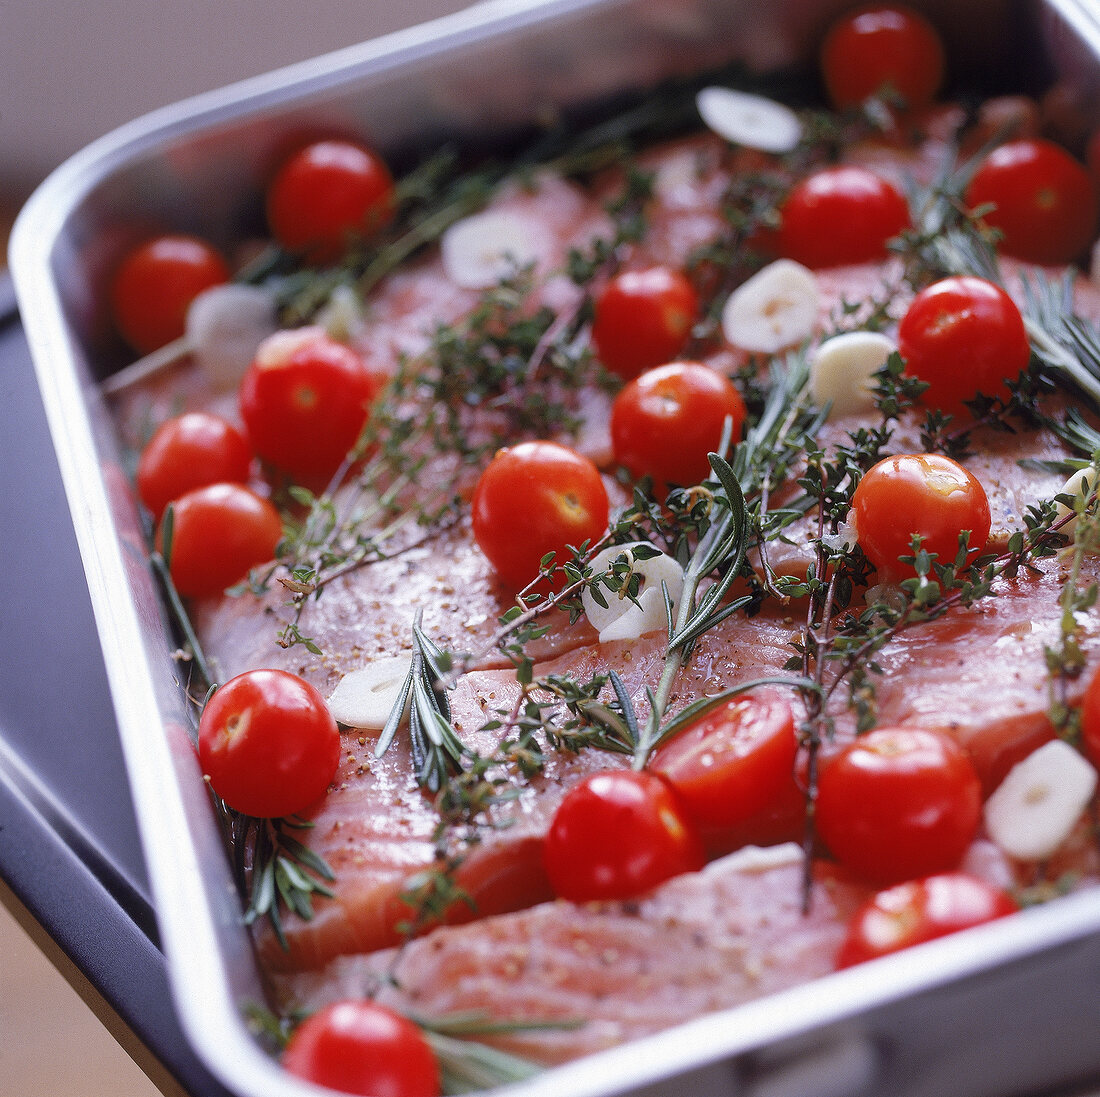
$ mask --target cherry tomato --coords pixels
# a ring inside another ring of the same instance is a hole
[[[567,792],[555,814],[545,840],[544,855],[547,872],[557,896],[573,901],[622,900],[642,894],[669,878],[703,867],[703,854],[700,839],[670,784],[654,773],[619,770],[591,774]]]
[[[110,290],[112,313],[116,327],[129,344],[141,354],[147,354],[184,335],[188,307],[197,295],[212,286],[224,283],[229,280],[229,270],[223,258],[212,245],[196,237],[185,235],[164,235],[145,242],[126,254],[114,275]]]
[[[922,548],[935,555],[940,564],[953,562],[958,552],[960,532],[968,531],[969,552],[979,554],[985,549],[991,526],[991,513],[985,490],[975,476],[952,459],[935,453],[888,456],[866,472],[853,493],[851,515],[859,545],[869,560],[886,579],[912,573],[911,569],[899,563],[899,557],[912,555],[912,536],[920,535]]]
[[[155,518],[159,519],[167,504],[192,489],[218,482],[244,483],[248,479],[252,460],[252,452],[241,431],[227,420],[211,413],[199,411],[184,414],[165,421],[142,450],[137,467],[136,478],[139,497]]]
[[[781,694],[761,693],[736,697],[715,708],[659,748],[650,761],[650,770],[664,775],[679,794],[685,809],[703,831],[737,828],[787,799],[792,791],[798,795],[794,774],[798,743],[791,704]]]
[[[202,769],[214,792],[234,810],[254,817],[284,817],[303,811],[324,795],[336,772],[340,755],[340,734],[320,692],[302,678],[280,669],[262,669],[243,672],[217,688],[203,708],[199,727],[199,753]]]
[[[719,449],[727,417],[732,421],[732,444],[739,442],[746,409],[739,392],[727,377],[698,362],[675,362],[647,371],[627,384],[614,400],[610,425],[614,458],[636,478],[650,476],[658,486],[670,484],[685,486],[697,484],[711,473],[707,454]]]
[[[1017,911],[1019,907],[1008,893],[978,878],[961,872],[939,874],[901,883],[879,892],[858,909],[849,922],[847,934],[836,959],[836,968],[845,968],[965,929],[984,924]]]
[[[997,207],[982,216],[985,222],[1001,231],[1000,250],[1006,254],[1030,262],[1054,265],[1068,263],[1080,257],[1094,238],[1097,220],[1097,197],[1094,183],[1086,168],[1059,146],[1045,139],[1031,138],[1011,141],[993,150],[976,171],[965,193],[966,204],[973,209],[990,203]]]
[[[873,881],[892,882],[955,869],[976,834],[982,811],[980,782],[972,763],[960,746],[943,734],[919,728],[878,728],[848,744],[822,766],[818,783],[815,814],[819,835],[839,862],[861,877]]]
[[[312,486],[324,483],[334,474],[354,446],[369,417],[371,405],[384,381],[355,350],[333,339],[320,328],[310,327],[277,333],[264,341],[242,379],[239,394],[241,413],[251,446],[260,458],[294,480]]]
[[[921,399],[927,405],[956,414],[965,413],[964,401],[972,400],[979,392],[988,396],[1008,396],[1006,382],[1016,380],[1029,364],[1031,349],[1022,316],[1014,301],[997,285],[975,276],[958,276],[937,281],[917,294],[900,322],[898,332],[899,353],[906,361],[906,372],[929,384]]]
[[[273,559],[282,534],[282,520],[271,503],[242,485],[231,483],[216,483],[189,491],[171,503],[172,531],[170,550],[170,574],[179,593],[186,597],[206,597],[218,594],[246,577],[250,569]]]
[[[910,227],[910,214],[906,200],[894,186],[868,169],[853,165],[842,165],[819,170],[797,183],[781,206],[777,245],[780,254],[814,269],[875,261],[887,257],[886,242]]]
[[[606,530],[609,512],[609,498],[598,469],[591,461],[567,447],[550,441],[532,441],[499,450],[478,480],[472,502],[473,533],[477,543],[502,581],[519,589],[538,577],[541,559],[549,552],[555,553],[554,563],[560,566],[570,558],[569,546],[580,548],[584,542],[596,542]]]
[[[653,267],[648,269],[622,272],[610,280],[596,299],[592,335],[598,358],[611,371],[628,380],[646,370],[670,361],[677,356],[686,344],[699,312],[698,297],[691,283],[683,273],[666,267]]]
[[[1082,745],[1085,753],[1095,766],[1100,769],[1100,673],[1094,672],[1084,695],[1081,718]]]
[[[306,146],[283,164],[270,184],[267,196],[267,217],[273,236],[287,251],[307,253],[312,260],[321,262],[334,260],[350,245],[387,224],[393,212],[394,184],[388,167],[378,155],[360,144],[341,140],[324,140]]]
[[[826,90],[833,105],[838,109],[857,107],[870,98],[901,99],[910,110],[930,105],[939,89],[944,76],[944,51],[938,32],[923,16],[902,5],[867,6],[843,16],[830,27],[823,42],[820,59]]]

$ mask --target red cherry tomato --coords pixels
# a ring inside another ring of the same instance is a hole
[[[1094,238],[1097,221],[1097,198],[1095,185],[1086,168],[1061,147],[1045,139],[1022,139],[1006,143],[991,152],[975,173],[965,193],[965,201],[971,209],[991,203],[996,207],[982,218],[1003,234],[998,248],[1004,253],[1029,262],[1054,265],[1068,263],[1080,257]]]
[[[697,484],[711,472],[707,454],[718,449],[727,417],[732,420],[732,443],[739,442],[746,411],[742,398],[728,378],[699,362],[675,362],[649,370],[627,384],[613,402],[610,427],[615,460],[637,478],[650,476],[658,486],[670,484],[685,486]]]
[[[172,531],[170,550],[170,574],[179,593],[186,597],[206,597],[218,594],[246,577],[250,569],[273,559],[282,534],[282,524],[279,514],[271,503],[245,487],[234,483],[217,483],[189,491],[171,503]]]
[[[354,142],[339,140],[326,140],[307,145],[283,164],[270,184],[267,197],[267,212],[270,228],[277,241],[289,251],[307,253],[315,262],[332,261],[349,246],[387,224],[393,212],[394,183],[386,163],[372,151]]]
[[[330,337],[321,329],[312,327],[277,333],[264,341],[242,379],[239,394],[240,410],[252,448],[260,458],[294,480],[312,486],[324,483],[334,474],[358,440],[384,379],[354,350]]]
[[[902,100],[910,110],[930,105],[939,89],[944,75],[944,53],[939,34],[923,16],[902,5],[867,6],[844,16],[832,25],[823,42],[820,61],[827,92],[836,109],[856,107],[872,97]]]
[[[115,273],[110,290],[112,313],[116,327],[129,344],[141,354],[147,354],[184,335],[188,307],[197,295],[208,288],[229,281],[229,270],[223,258],[212,245],[196,237],[184,235],[165,235],[145,242],[126,255]]]
[[[988,396],[1007,396],[1006,381],[1015,381],[1028,366],[1031,350],[1022,315],[1013,300],[997,285],[972,275],[946,278],[925,288],[914,298],[898,326],[898,351],[906,361],[906,371],[929,385],[921,399],[927,405],[956,414],[965,413],[964,401],[973,399],[979,392]]]
[[[968,543],[971,554],[979,554],[986,546],[991,526],[991,514],[986,493],[977,478],[956,462],[940,454],[917,454],[886,457],[866,473],[853,493],[851,515],[859,545],[872,564],[887,578],[913,573],[910,568],[899,563],[899,557],[912,555],[912,536],[920,535],[922,548],[936,555],[939,564],[953,562],[958,552],[960,532],[969,531]]]
[[[199,728],[199,752],[201,767],[214,792],[234,810],[255,817],[285,817],[304,811],[324,794],[335,775],[340,755],[340,732],[320,693],[305,680],[280,669],[263,669],[244,672],[218,688],[203,707]]]
[[[901,883],[878,893],[857,910],[850,920],[846,937],[836,959],[836,968],[841,969],[1000,918],[1017,911],[1019,906],[1006,892],[982,880],[963,873],[944,873]]]
[[[715,708],[659,748],[650,761],[650,770],[664,775],[679,794],[687,812],[704,832],[738,828],[789,799],[792,792],[799,796],[794,776],[798,742],[791,704],[781,694],[761,693],[737,697]]]
[[[691,283],[683,273],[666,267],[655,267],[642,270],[623,272],[611,279],[596,298],[592,337],[598,358],[610,370],[628,381],[646,370],[670,361],[684,348],[699,313],[698,297]]]
[[[874,261],[887,257],[886,242],[909,227],[911,221],[907,201],[894,186],[868,169],[851,164],[821,169],[797,183],[781,206],[777,245],[779,254],[815,269]]]
[[[500,450],[483,472],[475,488],[472,504],[473,533],[477,543],[502,581],[519,589],[538,577],[541,559],[549,552],[555,553],[554,563],[561,566],[570,558],[569,545],[579,549],[584,542],[596,542],[606,530],[609,512],[608,495],[597,467],[588,459],[565,446],[549,441],[530,441]]]
[[[220,416],[201,411],[187,413],[163,422],[142,451],[135,474],[139,497],[155,518],[159,519],[167,504],[192,489],[218,482],[244,483],[248,479],[253,455],[244,436],[237,427]]]
[[[892,882],[955,869],[975,836],[981,817],[981,787],[976,771],[962,748],[943,734],[919,728],[877,728],[844,747],[820,769],[815,814],[819,835],[839,862],[858,875],[871,881]]]
[[[545,841],[544,858],[550,882],[557,896],[577,902],[625,899],[642,894],[671,877],[703,867],[703,854],[700,839],[671,786],[655,773],[620,770],[591,774],[567,792],[554,816]]]
[[[1094,672],[1084,695],[1081,718],[1082,745],[1087,756],[1097,768],[1100,768],[1100,673]]]
[[[360,999],[345,999],[325,1006],[309,1017],[294,1031],[283,1054],[282,1065],[290,1073],[322,1087],[363,1097],[437,1097],[441,1090],[438,1067],[431,1049],[420,1030],[406,1018],[374,1002]]]

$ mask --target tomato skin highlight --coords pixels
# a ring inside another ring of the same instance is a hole
[[[674,876],[703,867],[704,859],[701,841],[670,784],[655,773],[624,770],[611,770],[589,775],[566,793],[552,821],[544,846],[544,858],[549,879],[557,896],[577,902],[627,899],[641,894]]]
[[[892,184],[865,168],[853,165],[843,165],[819,170],[797,183],[781,206],[780,213],[781,223],[775,238],[778,254],[815,269],[874,261],[887,257],[886,242],[909,227],[911,220],[908,205],[904,197]]]
[[[980,879],[964,873],[943,873],[897,884],[876,894],[856,911],[850,920],[846,936],[836,958],[836,968],[843,969],[1018,912],[1019,906],[1008,893]]]
[[[177,591],[185,597],[207,597],[216,595],[245,578],[251,568],[272,560],[282,536],[282,521],[276,509],[270,502],[244,486],[233,483],[217,483],[189,491],[172,502],[172,534],[170,550],[170,573]],[[158,533],[158,543],[162,540],[165,522]]]
[[[110,289],[111,308],[115,326],[126,341],[141,354],[147,354],[184,335],[188,308],[197,295],[210,287],[228,282],[230,274],[227,264],[218,251],[206,241],[194,236],[179,234],[168,234],[146,241],[127,253],[114,274]]]
[[[920,398],[924,404],[958,415],[968,413],[963,401],[972,400],[979,392],[989,396],[1008,397],[1007,381],[1015,381],[1028,366],[1032,349],[1019,307],[999,286],[975,276],[958,276],[937,281],[916,295],[898,326],[898,349],[906,364],[906,372],[929,385]]]
[[[542,558],[549,552],[555,552],[554,564],[560,566],[570,558],[568,547],[598,540],[606,530],[610,508],[607,492],[598,469],[591,461],[562,444],[546,441],[532,441],[500,449],[478,479],[472,502],[473,537],[502,582],[519,589],[536,579]]]
[[[787,699],[780,694],[764,692],[735,697],[707,713],[656,750],[648,764],[651,771],[662,774],[677,791],[686,810],[703,832],[710,834],[739,828],[790,799],[792,792],[801,799],[794,778],[798,744],[793,712]]]
[[[699,483],[711,473],[708,454],[719,449],[726,417],[732,419],[732,445],[740,441],[746,410],[740,394],[728,378],[699,362],[675,362],[647,371],[627,384],[614,399],[610,425],[615,461],[625,467],[636,480],[649,475],[658,487],[670,485],[687,486]]]
[[[982,807],[980,780],[966,753],[952,740],[939,732],[917,728],[876,728],[847,745],[823,765],[819,776],[815,815],[819,835],[840,863],[869,882],[891,883],[955,869],[978,831]]]
[[[926,106],[933,101],[942,83],[944,71],[944,50],[938,33],[922,15],[902,5],[866,6],[843,16],[830,27],[821,47],[820,62],[828,97],[836,109],[857,107],[872,97],[901,98],[909,110]]]
[[[437,1097],[441,1090],[438,1067],[430,1047],[418,1028],[406,1018],[376,1003],[361,999],[344,999],[325,1006],[309,1017],[292,1033],[282,1057],[282,1066],[291,1074],[335,1091],[367,1097]]]
[[[394,183],[387,165],[377,154],[359,143],[340,140],[323,140],[308,145],[289,158],[279,169],[269,187],[267,197],[267,217],[272,233],[281,246],[292,252],[305,252],[313,262],[329,262],[339,257],[348,246],[382,228],[389,222],[393,212]]]
[[[245,483],[249,477],[252,461],[252,452],[242,432],[226,419],[208,412],[196,411],[166,420],[155,432],[142,451],[136,472],[136,483],[141,501],[158,521],[168,503],[193,489],[218,482]]]
[[[369,419],[371,406],[384,381],[355,350],[332,338],[320,328],[305,328],[274,334],[262,344],[242,379],[239,392],[240,411],[252,448],[260,458],[291,479],[309,486],[323,487],[347,457]]]
[[[627,380],[677,357],[687,343],[699,312],[699,300],[692,284],[682,272],[666,267],[652,267],[643,270],[625,271],[612,278],[597,296],[591,334],[598,357],[606,368]]]
[[[969,531],[968,554],[981,554],[987,543],[991,526],[991,513],[985,490],[973,474],[953,460],[939,454],[903,454],[882,459],[864,475],[853,494],[850,514],[860,548],[884,578],[898,578],[913,574],[912,567],[901,563],[899,557],[912,555],[912,536],[921,536],[921,548],[936,555],[939,564],[955,561],[961,531]]]
[[[993,150],[979,166],[965,192],[965,203],[972,209],[991,203],[997,207],[983,215],[983,220],[1003,233],[997,247],[1004,254],[1038,264],[1059,265],[1079,259],[1095,236],[1097,221],[1097,194],[1095,184],[1087,169],[1061,147],[1042,138],[1027,138],[1006,143]]]
[[[1081,718],[1081,728],[1082,746],[1086,755],[1095,766],[1100,770],[1100,673],[1094,672],[1085,692],[1082,705]]]
[[[340,732],[320,693],[305,680],[283,670],[261,669],[243,672],[219,687],[204,706],[199,723],[199,754],[203,772],[215,793],[233,809],[246,815],[264,818],[289,816],[302,812],[323,796],[335,776],[340,756]]]

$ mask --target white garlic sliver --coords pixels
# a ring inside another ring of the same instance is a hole
[[[771,354],[803,342],[812,334],[818,318],[819,294],[816,278],[808,268],[792,260],[780,259],[760,270],[732,293],[722,311],[722,331],[728,343],[747,351]]]
[[[542,250],[538,239],[526,222],[514,213],[504,210],[488,210],[465,218],[451,225],[444,233],[440,242],[442,262],[446,276],[458,287],[473,289],[490,288],[540,259]]]
[[[1086,499],[1090,496],[1097,486],[1097,470],[1092,466],[1086,466],[1075,473],[1069,478],[1057,494]],[[1058,530],[1073,541],[1075,535],[1078,519],[1076,510],[1057,501],[1056,506],[1056,521],[1071,516],[1068,521]]]
[[[399,698],[411,666],[411,659],[406,656],[392,656],[377,659],[345,675],[336,686],[327,703],[332,716],[341,724],[359,729],[382,730]]]
[[[251,362],[260,344],[278,328],[274,295],[260,287],[230,283],[212,287],[197,295],[189,307],[186,320],[186,336],[194,356],[212,384],[221,389],[229,389],[236,386]]]
[[[1010,856],[1023,861],[1040,861],[1054,853],[1069,836],[1093,796],[1097,783],[1097,771],[1079,752],[1062,740],[1056,739],[1043,745],[1014,767],[985,803],[984,813],[986,828],[994,843]]]
[[[874,332],[855,331],[841,334],[824,341],[815,351],[810,361],[810,385],[814,401],[820,406],[830,404],[830,417],[870,410],[874,405],[872,377],[896,349],[895,343],[886,335]]]
[[[636,602],[604,587],[600,590],[608,605],[600,606],[587,586],[582,592],[582,603],[590,624],[599,632],[601,641],[631,639],[666,626],[666,615],[662,583],[666,586],[675,609],[683,586],[684,572],[678,562],[663,552],[649,559],[632,561],[632,571],[642,579]],[[629,544],[610,546],[596,555],[590,565],[594,576],[608,571],[615,560],[641,546],[653,548],[644,541]]]
[[[720,86],[709,86],[697,93],[696,105],[703,122],[715,133],[732,143],[771,153],[785,153],[794,149],[801,139],[803,127],[794,111],[779,102],[765,97]]]

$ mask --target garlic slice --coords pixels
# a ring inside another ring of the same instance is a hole
[[[197,295],[188,309],[186,320],[186,338],[197,361],[212,383],[218,388],[228,389],[237,385],[262,342],[278,329],[274,295],[260,287],[230,283],[212,287]]]
[[[785,153],[793,150],[802,138],[803,127],[794,111],[779,102],[765,97],[720,86],[711,86],[702,89],[696,96],[696,106],[702,120],[713,132],[732,143],[766,152]]]
[[[731,294],[722,312],[722,329],[727,342],[746,351],[772,354],[800,343],[811,335],[817,321],[819,306],[819,293],[816,278],[808,268],[790,259],[779,259],[756,273]]]
[[[984,813],[986,828],[993,841],[1009,856],[1026,861],[1040,861],[1054,853],[1069,836],[1091,799],[1097,784],[1097,771],[1079,752],[1062,740],[1056,739],[1043,745],[1014,767],[985,803]]]
[[[442,263],[447,277],[458,287],[473,289],[485,289],[495,285],[541,258],[539,239],[533,235],[530,226],[516,214],[506,210],[489,210],[467,217],[453,224],[444,232],[440,242]]]
[[[666,585],[675,610],[683,586],[684,572],[678,562],[664,553],[645,560],[634,560],[632,550],[642,546],[653,548],[645,541],[607,547],[593,558],[590,565],[594,575],[608,572],[615,560],[625,556],[631,563],[632,571],[642,578],[636,601],[604,588],[600,590],[608,604],[606,608],[598,603],[587,586],[582,592],[582,603],[590,624],[598,631],[600,642],[635,639],[641,635],[666,627],[666,616],[662,582]]]
[[[1075,473],[1069,478],[1057,494],[1063,494],[1071,497],[1087,499],[1097,487],[1097,470],[1092,466],[1086,466]],[[1076,510],[1057,501],[1056,506],[1056,521],[1072,515],[1066,523],[1060,527],[1060,532],[1072,540],[1074,539],[1078,523],[1078,518]]]
[[[810,364],[810,385],[814,401],[819,405],[831,404],[830,417],[870,410],[874,405],[872,377],[897,348],[893,340],[881,333],[862,331],[853,331],[834,336],[821,344],[813,354]]]
[[[354,728],[379,731],[383,728],[400,696],[402,688],[411,668],[411,658],[404,656],[390,656],[373,660],[364,666],[348,673],[339,682],[327,702],[331,714],[338,723]]]

